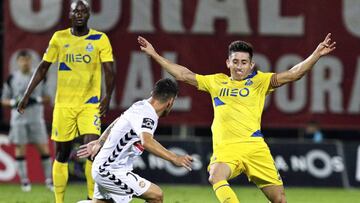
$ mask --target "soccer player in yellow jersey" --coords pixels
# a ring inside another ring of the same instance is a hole
[[[312,54],[308,58],[286,71],[279,73],[266,73],[256,70],[253,58],[253,50],[251,44],[241,41],[234,41],[229,45],[228,56],[226,63],[227,67],[230,71],[230,77],[224,74],[202,75],[196,74],[187,68],[169,61],[158,54],[150,43],[142,37],[137,38],[141,49],[150,56],[166,70],[178,80],[183,81],[198,88],[199,90],[208,92],[211,96],[214,112],[214,117],[212,126],[213,152],[208,169],[209,173],[209,180],[218,199],[222,203],[238,203],[239,201],[234,192],[227,181],[243,173],[245,173],[250,181],[255,183],[272,203],[285,203],[286,201],[283,184],[280,175],[279,175],[267,145],[264,141],[261,131],[260,123],[266,95],[282,85],[298,80],[304,76],[322,56],[332,52],[335,48],[335,42],[331,42],[331,34],[328,34],[324,40],[320,43]]]
[[[100,119],[108,110],[109,104],[114,86],[114,76],[112,47],[106,34],[89,28],[87,24],[90,16],[90,7],[86,0],[76,0],[71,4],[70,13],[70,17],[72,24],[71,28],[55,32],[43,57],[43,59],[36,70],[18,107],[18,112],[23,113],[28,102],[31,94],[40,81],[44,79],[49,68],[52,63],[58,62],[58,72],[57,87],[53,117],[52,132],[51,139],[56,142],[55,159],[53,166],[53,179],[56,203],[60,203],[64,202],[64,195],[68,177],[68,161],[72,147],[73,140],[78,136],[84,136],[84,142],[87,143],[98,138],[101,130]],[[93,194],[93,180],[91,176],[91,168],[92,162],[87,160],[85,166],[85,175],[87,180],[88,192],[88,198],[92,198]],[[105,83],[106,91],[101,95],[101,79],[102,71],[101,67],[103,68],[105,76]]]

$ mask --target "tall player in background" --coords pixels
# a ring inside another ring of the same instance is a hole
[[[252,58],[253,54],[252,46],[246,42],[240,41],[235,41],[230,44],[226,61],[227,68],[230,70],[230,77],[224,74],[200,75],[194,73],[186,67],[172,63],[158,54],[153,47],[146,39],[139,37],[138,40],[142,50],[150,56],[166,70],[178,80],[183,81],[198,88],[199,90],[208,92],[211,96],[214,110],[214,118],[212,126],[213,152],[209,166],[209,180],[218,199],[222,203],[238,203],[239,201],[234,192],[227,181],[239,175],[243,172],[247,175],[248,179],[256,184],[270,201],[274,203],[285,203],[286,201],[283,184],[267,145],[264,141],[260,124],[266,96],[276,88],[288,83],[298,80],[311,70],[313,66],[323,55],[327,55],[335,49],[335,42],[331,42],[331,34],[328,34],[324,40],[320,43],[312,54],[306,59],[293,67],[289,70],[279,73],[266,73],[256,70],[255,63]]]
[[[57,90],[53,115],[52,134],[51,138],[56,142],[56,158],[53,165],[53,177],[56,203],[60,203],[64,202],[64,195],[68,177],[68,161],[72,148],[73,140],[79,135],[84,137],[84,142],[87,143],[98,138],[101,130],[100,117],[104,115],[108,109],[111,96],[114,86],[114,76],[112,47],[106,34],[89,28],[87,24],[90,16],[90,8],[88,3],[84,0],[76,0],[71,5],[70,12],[70,16],[72,27],[67,29],[55,32],[43,57],[42,61],[36,70],[18,107],[19,113],[24,113],[25,108],[28,103],[31,94],[40,81],[44,79],[49,68],[52,63],[58,62],[58,69]],[[88,198],[93,197],[93,187],[94,183],[91,174],[91,168],[92,162],[87,160],[85,166],[85,173],[87,181],[88,191]],[[103,67],[105,75],[105,85],[106,89],[101,100],[101,67]]]

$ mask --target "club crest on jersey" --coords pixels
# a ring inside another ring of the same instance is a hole
[[[146,184],[145,182],[141,180],[139,183],[139,185],[142,189],[143,188],[147,185]]]
[[[249,86],[253,84],[253,82],[249,79],[248,79],[245,84],[247,86]]]
[[[69,44],[65,44],[64,47],[65,48],[69,48],[71,46]]]
[[[154,120],[153,120],[150,118],[144,118],[142,124],[141,128],[142,127],[143,128],[147,128],[151,130],[154,128],[154,124],[155,124]]]
[[[89,52],[92,52],[94,49],[93,45],[90,43],[86,46],[86,50]]]

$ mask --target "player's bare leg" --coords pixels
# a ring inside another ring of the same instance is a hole
[[[286,200],[284,188],[282,185],[278,186],[279,185],[275,185],[271,186],[267,186],[263,188],[261,188],[262,191],[271,203],[286,203]]]
[[[37,149],[41,156],[42,167],[43,167],[45,179],[45,184],[48,189],[52,191],[54,190],[53,186],[52,175],[52,161],[50,155],[50,151],[49,146],[47,143],[43,143],[41,144],[37,144],[35,145]]]
[[[91,161],[90,158],[86,160],[85,167],[85,175],[87,184],[87,188],[88,194],[87,193],[88,199],[92,199],[93,198],[94,190],[94,180],[93,180],[91,171],[92,165],[92,159]],[[84,137],[84,144],[88,143],[99,138],[99,135],[93,134],[85,134]]]
[[[229,178],[231,174],[231,170],[229,166],[225,163],[215,163],[211,165],[210,164],[209,177],[209,181],[212,185],[215,193],[217,197],[220,202],[234,203],[238,203],[240,202],[236,196],[234,192],[230,187],[229,183],[227,181]]]
[[[18,174],[20,178],[21,184],[21,188],[24,192],[28,192],[31,191],[31,185],[28,178],[27,171],[27,166],[25,156],[26,146],[23,144],[16,144],[15,147],[15,155],[17,170]]]
[[[140,196],[140,198],[146,200],[147,203],[162,203],[163,201],[163,192],[160,187],[152,183],[151,184],[148,190]]]
[[[23,156],[25,155],[25,151],[26,149],[25,145],[20,144],[16,144],[15,147],[15,156]]]

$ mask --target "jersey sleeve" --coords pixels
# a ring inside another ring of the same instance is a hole
[[[211,92],[212,82],[212,81],[214,77],[214,75],[202,75],[196,74],[196,80],[198,84],[198,89],[202,91],[209,92]]]
[[[270,73],[263,73],[262,76],[262,89],[261,89],[263,93],[263,94],[267,95],[274,91],[274,87],[273,89],[270,84],[271,80],[271,78],[274,73],[268,72]]]
[[[55,32],[51,39],[49,43],[48,47],[45,52],[43,56],[43,60],[48,62],[53,63],[57,61],[58,60],[59,50],[59,44],[57,42],[57,36]]]
[[[103,35],[100,40],[101,40],[100,57],[101,62],[111,62],[115,61],[113,59],[112,47],[110,43],[109,39],[106,34],[103,34]]]
[[[129,117],[128,119],[131,124],[132,128],[135,132],[135,133],[139,135],[144,132],[150,133],[150,134],[154,135],[158,122],[158,118],[157,118],[153,115],[149,113],[145,113],[148,111],[142,111],[144,112],[137,114],[133,114],[130,119]]]

